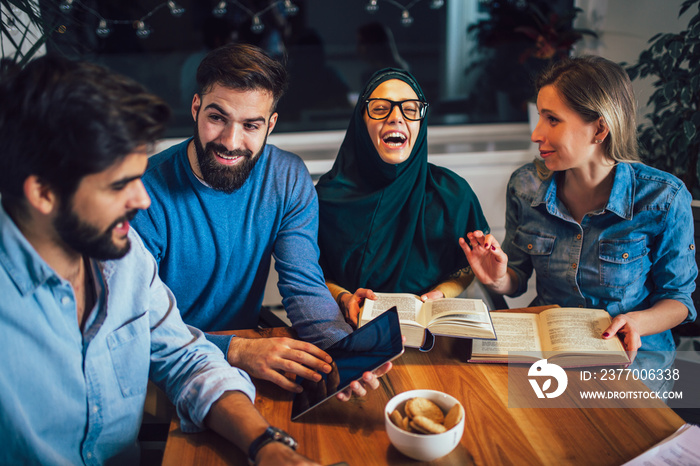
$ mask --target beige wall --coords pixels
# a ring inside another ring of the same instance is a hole
[[[648,40],[657,33],[675,33],[685,28],[693,14],[692,8],[679,18],[678,14],[683,0],[576,0],[575,5],[584,10],[577,20],[577,25],[595,30],[599,36],[598,40],[588,40],[578,49],[577,53],[593,53],[617,62],[636,63],[640,53],[648,47]],[[638,121],[648,112],[646,105],[649,97],[653,91],[652,86],[653,79],[633,80],[639,106]]]

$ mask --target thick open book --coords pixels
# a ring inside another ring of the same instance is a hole
[[[406,338],[405,346],[414,347],[420,347],[424,346],[427,331],[434,335],[442,335],[465,338],[496,339],[489,312],[484,302],[480,299],[448,298],[429,300],[423,303],[418,296],[412,294],[394,293],[376,293],[378,300],[366,299],[359,320],[359,327],[394,306],[398,311],[402,333]]]
[[[602,334],[612,321],[606,310],[579,308],[563,308],[555,307],[536,313],[528,313],[500,311],[490,313],[498,336],[498,341],[474,341],[469,362],[514,363],[532,363],[540,359],[546,358],[563,367],[577,367],[607,365],[628,365],[630,360],[618,338],[603,339]]]

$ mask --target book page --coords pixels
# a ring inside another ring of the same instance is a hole
[[[397,306],[398,316],[400,321],[416,321],[418,311],[423,303],[417,296],[411,294],[395,293],[375,293],[378,299],[374,300],[366,299],[362,315],[362,320],[365,321],[372,319],[394,306]]]
[[[685,424],[672,434],[666,439],[650,448],[645,452],[622,466],[642,466],[651,465],[684,466],[700,464],[700,452],[697,447],[700,442],[700,426],[689,424]]]
[[[472,357],[480,354],[499,355],[507,356],[509,351],[528,352],[541,351],[540,340],[536,314],[499,312],[492,312],[491,316],[498,340],[473,340]]]
[[[429,322],[443,318],[447,318],[462,321],[488,324],[490,321],[487,308],[482,300],[476,299],[452,298],[445,298],[441,299],[427,301],[423,306],[421,321]]]
[[[608,312],[602,310],[570,308],[555,308],[541,312],[540,316],[543,338],[543,348],[553,351],[614,352],[622,349],[618,339],[605,340],[601,337],[603,332],[611,322]]]

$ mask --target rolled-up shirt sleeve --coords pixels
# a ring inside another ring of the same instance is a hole
[[[155,265],[150,288],[150,303],[149,310],[151,333],[151,362],[149,374],[150,379],[163,390],[175,406],[180,419],[182,432],[197,432],[205,429],[204,421],[212,405],[216,401],[227,391],[239,391],[245,394],[254,402],[255,396],[255,388],[246,372],[230,366],[222,352],[217,346],[208,341],[200,330],[186,325],[182,320],[173,294],[157,275],[154,259],[143,249],[143,253]]]
[[[695,320],[697,313],[692,300],[691,295],[695,288],[695,281],[698,271],[695,255],[694,232],[691,205],[691,194],[684,188],[680,188],[671,200],[670,206],[665,219],[666,224],[657,239],[652,258],[652,275],[655,287],[650,296],[650,303],[653,304],[664,299],[672,299],[680,302],[688,308],[688,315],[684,322],[691,322]]]

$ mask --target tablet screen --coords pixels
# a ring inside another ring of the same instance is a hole
[[[349,386],[352,381],[361,378],[364,372],[373,371],[385,363],[394,359],[403,353],[403,347],[397,311],[394,306],[330,347],[325,351],[333,358],[332,369],[329,374],[322,374],[322,380],[315,382],[298,377],[296,382],[303,387],[303,392],[295,394],[292,407],[292,420],[296,420],[302,415]]]

